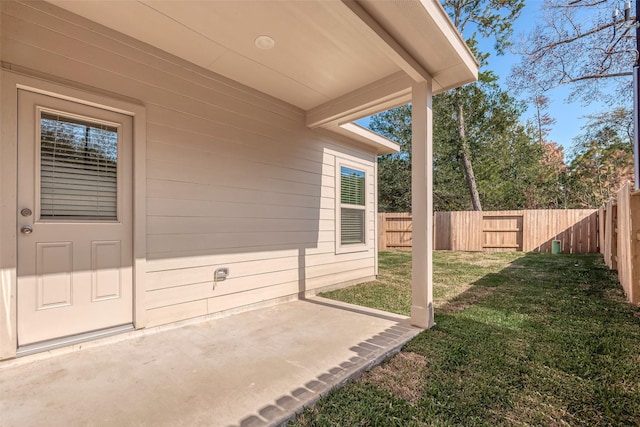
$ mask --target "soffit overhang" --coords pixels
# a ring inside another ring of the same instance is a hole
[[[338,0],[277,1],[192,1],[136,0],[116,1],[94,0],[48,0],[53,4],[179,57],[192,63],[286,102],[318,118],[321,111],[332,110],[333,120],[321,120],[322,124],[307,123],[311,127],[322,127],[335,130],[356,118],[363,117],[409,101],[412,81],[430,80],[436,93],[476,80],[478,65],[437,0],[342,1]],[[256,38],[267,35],[276,42],[272,49],[261,49],[255,44]],[[350,107],[349,114],[335,114],[337,100]],[[347,103],[350,94],[357,94],[359,99]],[[389,150],[388,143],[378,147],[385,152]]]

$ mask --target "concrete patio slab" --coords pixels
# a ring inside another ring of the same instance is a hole
[[[304,406],[314,401],[333,387],[392,354],[421,330],[410,326],[406,317],[364,308],[316,297],[260,309],[153,333],[137,331],[129,339],[47,357],[40,355],[0,363],[0,425],[5,426],[244,426],[262,426],[279,425]]]

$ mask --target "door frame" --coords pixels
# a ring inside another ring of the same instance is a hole
[[[17,156],[18,130],[18,89],[34,92],[131,116],[133,120],[133,252],[133,322],[135,330],[146,326],[145,306],[146,236],[146,109],[142,102],[92,88],[82,88],[67,81],[59,82],[50,76],[43,78],[1,69],[0,74],[0,121],[1,125],[0,144],[0,341],[0,360],[16,357],[17,348],[17,202],[18,160]]]

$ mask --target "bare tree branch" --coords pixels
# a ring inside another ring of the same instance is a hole
[[[559,8],[557,9],[566,8],[564,9],[573,8],[586,7],[597,6],[603,4],[607,2],[607,0],[600,0],[593,3],[586,3],[582,2],[578,3],[570,3],[563,5],[555,5],[551,7],[555,8]]]
[[[565,44],[569,44],[575,41],[596,33],[608,28],[613,27],[625,21],[620,19],[619,21],[610,23],[593,29],[585,33],[582,33],[570,38],[557,41],[541,47],[529,53],[534,56],[542,51],[548,50],[552,47],[556,47]]]
[[[631,88],[631,70],[638,56],[635,45],[635,37],[630,37],[634,32],[634,18],[626,22],[619,17],[613,19],[612,12],[621,4],[616,0],[591,0],[588,4],[584,1],[567,8],[566,0],[545,0],[542,9],[542,18],[528,35],[522,37],[515,52],[522,54],[522,61],[514,66],[508,80],[510,87],[515,90],[528,92],[528,96],[571,83],[570,99],[580,98],[586,103],[596,100],[614,105],[624,102],[630,103],[630,97],[618,95]]]
[[[631,76],[634,74],[631,72],[624,72],[626,73],[603,74],[590,75],[582,76],[576,78],[572,78],[561,83],[564,84],[573,83],[585,80],[596,79],[609,78],[613,78],[627,76]]]

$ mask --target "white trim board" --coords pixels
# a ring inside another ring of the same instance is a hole
[[[17,348],[16,286],[17,248],[16,224],[17,216],[17,105],[18,89],[26,90],[133,116],[134,125],[133,134],[133,190],[134,194],[133,219],[133,261],[134,301],[133,305],[134,325],[137,330],[146,326],[145,315],[146,223],[146,110],[143,104],[123,100],[116,96],[112,97],[38,78],[1,69],[0,73],[1,87],[0,99],[2,106],[0,113],[0,122],[2,126],[0,153],[0,192],[2,203],[0,209],[0,291],[2,296],[0,303],[0,359],[15,357]]]

